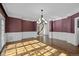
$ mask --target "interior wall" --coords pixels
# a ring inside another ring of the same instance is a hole
[[[1,51],[3,47],[6,43],[5,34],[5,19],[0,13],[0,51]]]
[[[32,31],[36,31],[36,22],[34,21],[28,21],[22,20],[22,30],[23,32]]]
[[[33,31],[34,32],[12,32],[6,33],[6,37],[7,41],[6,39],[7,42],[11,42],[20,40],[29,38],[36,37],[37,36],[37,32]]]
[[[3,47],[6,43],[5,32],[5,21],[8,15],[6,13],[4,9],[2,4],[0,2],[0,51],[1,51]]]
[[[25,32],[30,31],[36,31],[36,22],[34,21],[27,21],[26,19],[26,21],[18,18],[8,17],[6,21],[6,32],[23,32],[27,31]]]
[[[53,38],[63,40],[68,42],[76,46],[78,45],[76,36],[75,31],[75,25],[76,27],[75,22],[75,18],[79,17],[79,13],[76,13],[76,14],[66,17],[68,18],[59,19],[61,20],[51,21],[52,26],[51,24],[51,30],[53,30],[49,33],[51,34],[50,38]]]
[[[37,25],[35,21],[29,21],[23,20],[18,18],[8,17],[6,21],[6,29],[5,27],[6,31],[6,38],[8,42],[20,40],[27,38],[34,37],[37,35],[36,31],[36,27]]]
[[[74,22],[74,19],[71,17],[69,17],[64,19],[53,21],[52,22],[51,28],[52,26],[51,30],[55,32],[63,32],[74,33],[75,32],[74,29],[74,24],[73,26]]]
[[[7,33],[8,32],[21,32],[22,31],[21,28],[21,22],[22,20],[17,18],[9,17],[7,17],[6,24],[5,32]]]

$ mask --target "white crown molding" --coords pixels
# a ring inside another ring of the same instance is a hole
[[[31,19],[33,20],[25,18],[19,16],[11,15],[9,17],[17,18],[28,21],[37,21],[33,19]]]

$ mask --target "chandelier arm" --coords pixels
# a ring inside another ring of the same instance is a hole
[[[42,24],[42,28],[41,29],[38,33],[38,36],[43,29],[44,27],[44,24]],[[41,24],[40,23],[40,25],[41,25]]]

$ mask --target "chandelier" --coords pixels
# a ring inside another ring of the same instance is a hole
[[[38,21],[37,22],[37,26],[38,24],[37,29],[37,34],[40,35],[44,28],[44,25],[48,23],[47,22],[43,17],[43,9],[41,9],[41,19],[40,17]]]

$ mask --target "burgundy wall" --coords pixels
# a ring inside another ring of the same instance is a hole
[[[50,23],[50,31],[53,31],[53,21],[50,21],[49,25]]]
[[[37,30],[37,25],[36,21],[33,21],[33,29],[32,27],[33,31],[35,31]]]
[[[51,21],[51,31],[58,32],[63,32],[74,33],[75,32],[74,28],[75,28],[74,24],[75,22],[74,21],[76,17],[79,17],[79,13],[77,13],[75,14],[63,19],[54,21]]]
[[[8,17],[6,21],[6,27],[5,25],[6,29],[5,27],[6,32],[19,32],[32,31],[36,31],[36,22],[34,21],[26,21],[21,19],[10,17]]]
[[[62,21],[59,20],[55,21],[55,29],[53,30],[60,32],[62,31]],[[56,30],[55,29],[56,29]]]
[[[62,31],[62,21],[60,20],[56,20],[58,21],[51,21],[53,22],[53,26],[52,27],[53,31],[60,32]]]
[[[6,27],[5,25],[6,29],[5,27],[6,32],[20,32],[21,30],[21,21],[23,20],[11,17],[8,17],[6,21]]]
[[[53,31],[56,31],[56,21],[52,22],[53,24],[52,29],[53,27]]]
[[[24,32],[27,31],[36,31],[36,22],[32,21],[24,21],[23,19],[22,24],[22,29]]]
[[[71,26],[72,26],[71,22],[71,18],[67,18],[63,20],[62,21],[62,30],[63,32],[67,32],[71,33]]]

